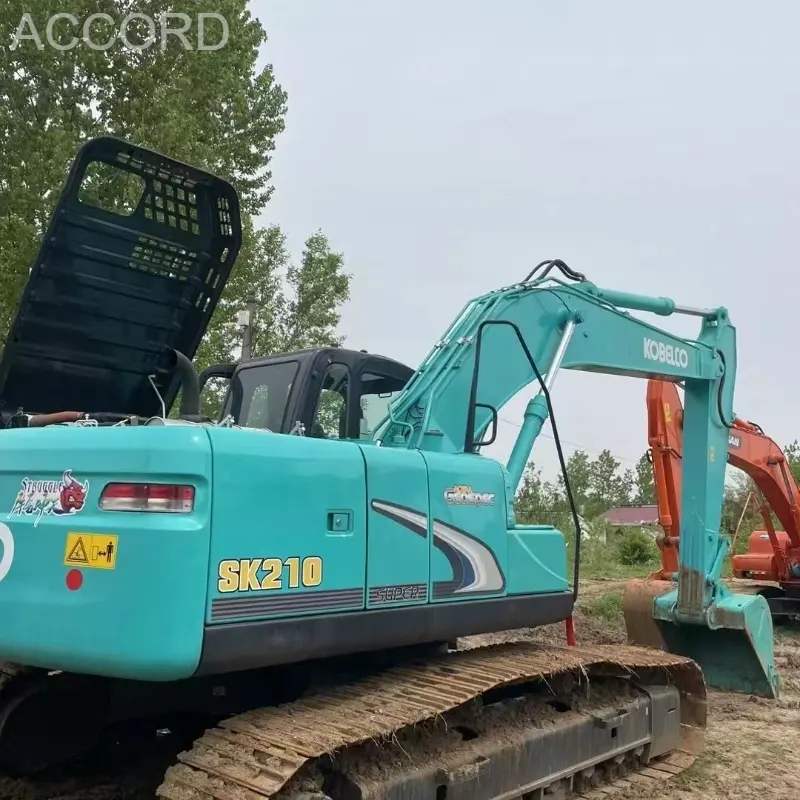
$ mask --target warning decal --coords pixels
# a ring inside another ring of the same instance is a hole
[[[107,534],[94,534],[69,532],[67,536],[64,561],[65,566],[107,569],[115,569],[116,561],[118,536]]]
[[[79,537],[72,547],[67,556],[67,561],[71,563],[79,563],[88,564],[88,558],[83,540],[83,538]]]

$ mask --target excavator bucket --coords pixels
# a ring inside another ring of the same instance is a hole
[[[645,580],[629,582],[623,597],[623,609],[628,639],[633,644],[663,650],[690,658],[699,665],[709,686],[723,690],[775,698],[779,696],[779,679],[774,662],[772,618],[766,600],[758,595],[744,595],[722,590],[701,621],[693,621],[677,609],[677,590],[674,583],[661,580]]]
[[[649,580],[632,580],[626,585],[623,597],[623,611],[627,637],[630,643],[640,646],[654,649],[667,650],[666,644],[660,626],[653,613],[654,599],[674,589],[674,584],[668,581],[648,579]]]

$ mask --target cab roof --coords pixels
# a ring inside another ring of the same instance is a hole
[[[62,410],[127,413],[149,416],[160,413],[161,404],[150,382],[150,376],[169,408],[180,387],[174,368],[173,348],[193,360],[242,244],[239,199],[231,184],[209,173],[111,136],[87,141],[75,158],[21,299],[0,360],[0,411],[50,413]]]

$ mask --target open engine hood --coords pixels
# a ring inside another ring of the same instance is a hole
[[[0,409],[6,415],[22,408],[27,412],[50,413],[63,410],[126,413],[148,416],[160,413],[161,405],[149,379],[150,375],[169,408],[179,389],[172,348],[193,359],[242,245],[239,199],[231,184],[208,173],[113,137],[100,137],[85,144],[76,157],[23,294],[0,360]]]

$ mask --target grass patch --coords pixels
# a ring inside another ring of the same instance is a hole
[[[582,542],[580,572],[582,578],[591,579],[617,579],[644,578],[659,566],[658,557],[646,563],[629,565],[623,564],[619,561],[616,549],[613,545],[597,541],[588,540]],[[572,550],[572,542],[569,549]]]
[[[579,600],[579,607],[582,613],[589,616],[599,617],[609,621],[613,621],[620,618],[623,614],[622,602],[623,598],[622,592],[610,592],[606,594]]]

